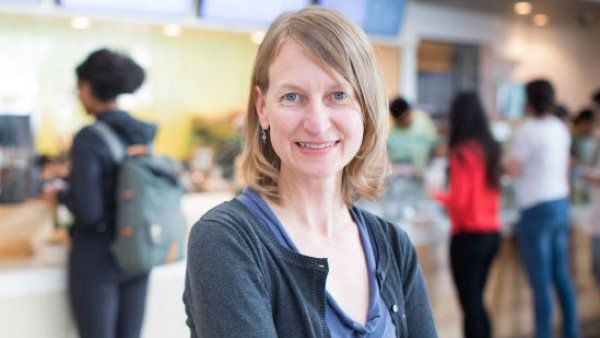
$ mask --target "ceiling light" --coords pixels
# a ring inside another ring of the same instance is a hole
[[[85,17],[76,17],[71,20],[71,26],[75,29],[81,29],[79,30],[87,29],[89,28],[91,24],[91,20],[89,18]]]
[[[526,15],[530,14],[532,10],[532,6],[530,2],[522,1],[523,2],[518,2],[514,4],[514,10],[516,14],[521,15]]]
[[[165,36],[174,37],[180,36],[182,32],[182,28],[180,25],[174,24],[166,24],[163,28],[163,33]]]
[[[541,27],[546,26],[549,22],[549,18],[547,15],[543,14],[537,14],[533,16],[533,22],[535,26]]]
[[[252,33],[251,32],[250,39],[254,44],[261,44],[265,36],[265,32],[263,31],[256,31]]]
[[[514,10],[516,14],[521,15],[526,15],[530,14],[532,10],[532,6],[531,3],[524,1],[520,2],[518,2],[514,4]]]

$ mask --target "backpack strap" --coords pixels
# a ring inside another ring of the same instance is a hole
[[[90,126],[102,140],[109,149],[111,156],[115,162],[120,163],[123,161],[126,156],[127,150],[126,146],[123,143],[118,136],[112,129],[109,125],[102,121],[98,120]]]

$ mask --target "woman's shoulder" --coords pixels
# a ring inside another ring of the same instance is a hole
[[[413,245],[407,233],[396,224],[361,208],[356,207],[357,212],[361,214],[365,220],[365,224],[375,238],[377,243],[378,240],[403,247],[412,247]]]
[[[483,157],[484,153],[483,147],[479,141],[473,139],[469,139],[461,143],[454,147],[450,152],[450,159],[454,158],[463,161],[468,161],[476,159]]]
[[[211,242],[238,241],[245,238],[254,238],[258,236],[255,217],[240,203],[233,198],[232,200],[224,202],[213,208],[207,212],[191,227],[189,238],[190,248]]]
[[[83,146],[87,147],[91,144],[98,144],[102,142],[101,138],[91,125],[87,125],[80,129],[75,135],[73,139],[73,147],[79,146]]]
[[[111,161],[111,155],[108,147],[98,133],[94,129],[91,124],[84,127],[76,133],[73,139],[71,150],[72,161],[78,161],[82,159],[97,158],[103,161]]]
[[[224,223],[228,223],[232,221],[239,221],[247,217],[249,213],[241,203],[239,203],[235,198],[224,202],[214,207],[201,216],[197,223],[210,222]]]

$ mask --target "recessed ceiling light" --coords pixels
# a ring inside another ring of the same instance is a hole
[[[182,32],[182,28],[180,25],[176,24],[166,24],[163,28],[163,33],[165,36],[174,37],[180,36]]]
[[[537,14],[533,16],[533,22],[535,26],[541,27],[546,26],[549,22],[549,18],[547,15],[543,14]]]
[[[74,17],[71,21],[71,26],[75,29],[81,29],[79,30],[87,29],[89,28],[91,24],[91,20],[89,18],[85,17]]]
[[[514,5],[514,10],[516,14],[521,15],[526,15],[530,14],[532,10],[532,6],[530,2],[524,1],[520,2],[516,2]]]

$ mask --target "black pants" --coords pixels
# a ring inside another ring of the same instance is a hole
[[[142,326],[148,281],[148,274],[129,276],[119,271],[114,262],[109,250],[109,238],[97,237],[74,239],[70,255],[68,279],[70,300],[75,320],[82,338],[139,338]]]
[[[483,301],[483,294],[490,267],[499,247],[500,237],[498,233],[463,233],[452,235],[450,246],[450,257],[453,276],[463,314],[463,324],[464,336],[468,338],[484,338],[491,337],[491,325]]]

